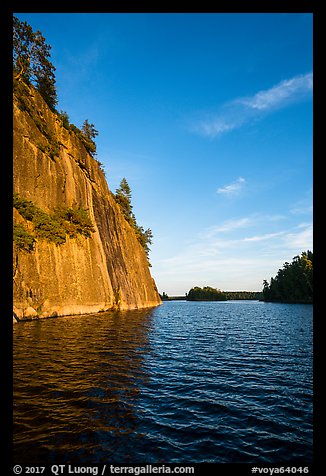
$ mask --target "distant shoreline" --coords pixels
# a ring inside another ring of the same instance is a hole
[[[186,296],[172,296],[161,300],[164,302],[165,301],[177,301],[198,302],[217,302],[238,301],[257,301],[269,303],[280,304],[305,304],[305,305],[309,304],[313,305],[313,301],[284,301],[278,300],[280,301],[272,300],[274,301],[255,298],[233,298],[222,301],[222,300],[199,299],[193,300],[188,300]]]
[[[263,292],[253,291],[222,291],[222,294],[227,298],[222,301],[229,300],[263,300]],[[214,302],[219,300],[217,299],[188,299],[188,295],[174,296],[168,296],[163,294],[161,297],[162,301],[174,301],[178,300],[187,301],[209,301]]]

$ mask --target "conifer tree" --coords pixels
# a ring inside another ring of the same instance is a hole
[[[95,128],[94,124],[89,123],[88,119],[85,119],[85,120],[82,127],[82,131],[87,138],[91,140],[93,140],[98,134],[98,132]]]
[[[292,263],[285,262],[283,268],[279,269],[276,276],[270,278],[270,283],[266,280],[263,281],[263,295],[265,301],[296,302],[313,302],[313,253],[308,250],[293,258]]]
[[[132,196],[130,187],[125,177],[120,181],[120,186],[116,190],[115,199],[121,208],[125,218],[135,231],[138,240],[144,249],[148,258],[150,250],[149,246],[152,242],[153,235],[151,229],[145,229],[137,224],[136,218],[132,210],[133,208],[131,201]]]
[[[38,29],[35,33],[31,26],[26,22],[21,22],[18,18],[14,16],[13,21],[13,72],[15,81],[22,81],[28,84],[30,83],[34,84],[50,108],[54,110],[57,103],[57,94],[55,84],[55,68],[50,59],[50,54],[51,46],[45,43],[45,39]]]
[[[135,217],[132,211],[131,196],[131,190],[126,178],[123,178],[120,183],[120,187],[116,189],[115,200],[120,206],[123,212],[125,218],[132,226],[136,223]]]
[[[85,146],[88,151],[92,156],[96,155],[96,144],[94,140],[97,135],[98,135],[98,131],[95,128],[94,124],[90,123],[89,123],[88,119],[85,119],[84,123],[83,123],[81,131],[82,131],[82,139]]]

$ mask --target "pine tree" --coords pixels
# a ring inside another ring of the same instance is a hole
[[[57,94],[55,84],[55,68],[50,59],[50,54],[51,46],[45,43],[45,39],[38,29],[35,33],[31,26],[26,22],[21,22],[17,17],[13,17],[13,68],[14,80],[19,81],[23,81],[28,84],[30,83],[34,84],[50,108],[54,110],[57,103]]]
[[[98,135],[98,131],[95,128],[94,124],[89,123],[88,119],[85,119],[85,120],[82,127],[82,131],[85,136],[89,139],[92,140]]]
[[[83,124],[81,129],[82,133],[82,139],[85,146],[88,152],[94,157],[96,154],[96,144],[94,140],[97,135],[98,135],[98,131],[95,128],[94,124],[90,123],[89,123],[88,119],[86,119]]]
[[[62,121],[62,125],[68,130],[70,130],[70,122],[68,113],[65,111],[61,110],[58,115]]]
[[[131,196],[131,190],[126,178],[123,178],[120,183],[120,187],[116,189],[115,200],[120,206],[123,212],[124,216],[128,223],[134,226],[136,221],[134,215],[132,211]]]
[[[133,208],[131,201],[132,196],[130,187],[126,179],[124,177],[120,183],[120,187],[116,190],[115,199],[121,208],[124,216],[126,220],[134,229],[138,240],[144,249],[148,258],[150,250],[149,246],[152,242],[153,235],[151,229],[145,229],[137,224],[136,218],[132,210]]]
[[[31,72],[31,61],[33,45],[33,38],[34,36],[32,28],[25,22],[21,22],[18,18],[14,16],[13,19],[13,65],[14,79],[19,80],[17,81],[23,80],[26,82],[30,82]]]
[[[55,79],[53,74],[49,72],[48,74],[42,74],[37,77],[37,89],[41,95],[52,111],[54,111],[57,104],[57,96],[55,84]]]

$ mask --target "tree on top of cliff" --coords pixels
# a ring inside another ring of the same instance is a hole
[[[85,146],[89,153],[93,156],[96,154],[96,144],[94,140],[97,135],[98,135],[98,131],[95,128],[94,124],[90,123],[89,123],[88,119],[86,119],[83,124],[81,129],[82,135],[82,140]]]
[[[50,59],[50,54],[51,46],[45,43],[45,39],[38,29],[35,33],[31,26],[26,22],[21,22],[18,18],[14,16],[13,21],[13,71],[15,80],[34,84],[50,108],[54,110],[57,103],[57,94],[55,84],[55,68]]]
[[[151,229],[145,229],[137,224],[136,218],[132,210],[131,197],[132,196],[130,187],[126,179],[124,178],[120,181],[120,186],[116,190],[115,199],[121,208],[125,218],[127,221],[134,229],[138,240],[144,249],[148,258],[150,249],[149,246],[152,242],[153,235]]]
[[[124,177],[120,183],[120,187],[116,189],[115,200],[120,206],[123,212],[125,218],[130,225],[134,226],[135,222],[136,222],[135,217],[132,211],[131,196],[131,190],[127,181]]]

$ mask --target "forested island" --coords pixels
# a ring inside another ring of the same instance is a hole
[[[203,287],[203,288],[197,286],[195,287],[190,289],[186,296],[186,300],[191,301],[226,301],[227,299],[226,295],[219,289],[211,288],[213,287],[207,286]]]
[[[222,291],[218,289],[207,286],[203,287],[203,288],[196,286],[197,287],[191,288],[189,292],[182,296],[168,296],[164,291],[160,298],[164,301],[173,300],[202,301],[215,301],[238,300],[261,300],[263,296],[262,292],[248,291]]]
[[[213,288],[209,286],[201,287],[196,286],[196,287],[190,289],[186,296],[186,300],[191,301],[216,301],[239,300],[258,300],[262,299],[262,292],[240,291],[222,291],[219,289]]]

